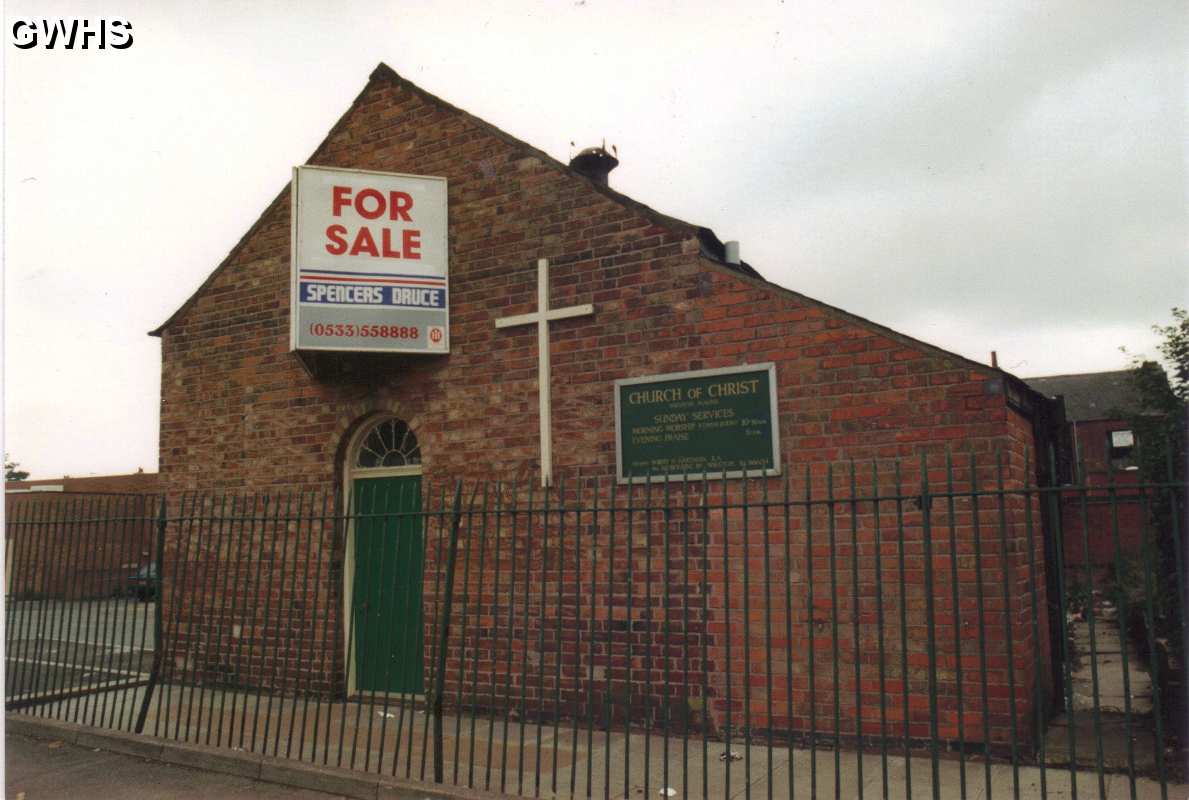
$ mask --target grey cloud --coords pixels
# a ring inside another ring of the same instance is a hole
[[[1149,5],[1142,14],[1125,5],[1100,6],[1100,13],[1085,13],[1085,4],[1073,4],[1059,11],[1045,4],[1003,23],[985,41],[960,43],[936,56],[920,61],[908,72],[873,63],[871,70],[833,88],[837,102],[781,125],[784,137],[773,142],[772,152],[781,154],[798,191],[832,191],[881,179],[910,180],[977,171],[1010,155],[1016,144],[1012,126],[1082,77],[1119,57],[1137,57],[1155,62],[1172,58],[1184,62],[1181,12],[1166,4],[1166,14]]]
[[[1187,294],[1185,258],[1185,55],[1179,47],[1184,15],[1172,8],[1100,6],[1090,14],[1080,5],[1025,13],[1007,21],[985,39],[908,73],[881,75],[874,70],[855,85],[837,87],[843,99],[816,114],[787,119],[772,137],[775,166],[762,163],[732,176],[732,195],[746,197],[756,218],[731,221],[754,234],[749,259],[776,281],[891,325],[906,323],[923,312],[960,310],[971,319],[1016,326],[1035,322],[1107,325],[1159,319]]]

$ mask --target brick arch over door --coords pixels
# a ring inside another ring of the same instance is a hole
[[[333,439],[338,442],[334,452],[334,486],[343,487],[348,476],[350,463],[355,454],[352,448],[358,445],[360,434],[388,418],[399,419],[417,434],[418,444],[423,449],[422,461],[424,465],[424,437],[420,434],[422,421],[419,414],[407,414],[396,399],[383,398],[389,402],[376,402],[374,398],[350,404],[339,417],[332,434]]]

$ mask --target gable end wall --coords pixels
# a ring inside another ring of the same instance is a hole
[[[978,454],[980,486],[994,488],[989,468],[999,448],[1010,453],[1011,481],[1023,479],[1019,459],[1031,436],[1006,407],[1002,376],[700,257],[696,233],[596,190],[589,182],[396,80],[378,75],[312,158],[314,164],[447,177],[449,186],[452,353],[447,357],[348,358],[356,372],[340,379],[315,381],[289,351],[289,197],[284,191],[221,269],[163,329],[161,479],[174,504],[185,490],[277,491],[293,488],[333,491],[341,479],[343,442],[362,420],[375,413],[394,413],[410,424],[420,442],[426,474],[435,478],[534,479],[538,454],[536,331],[531,327],[496,331],[493,320],[536,308],[536,257],[551,259],[552,306],[594,303],[595,315],[552,324],[554,466],[559,475],[612,476],[615,462],[612,384],[616,379],[771,361],[776,364],[782,453],[795,481],[807,465],[847,465],[906,458],[905,476],[913,475],[923,452],[935,483],[944,482],[945,449]],[[1026,558],[1010,558],[1014,572],[1011,601],[1015,646],[989,609],[988,637],[1000,657],[991,678],[997,690],[993,739],[1005,741],[1008,697],[1002,665],[1005,656],[1019,662],[1016,703],[1026,710],[1030,689],[1024,609]],[[856,592],[860,609],[896,585],[897,575],[864,569],[857,587],[842,581],[842,593]],[[961,605],[974,599],[969,527],[961,527],[956,552],[943,551],[962,563]],[[939,642],[952,630],[954,602],[938,593]],[[305,590],[332,604],[341,588],[332,575]],[[943,733],[953,731],[957,704],[943,681]],[[1013,507],[1011,553],[1022,553],[1024,511]],[[921,558],[919,520],[909,516],[910,557]],[[986,576],[993,586],[1002,565],[991,560]],[[914,608],[908,624],[922,627],[921,609]],[[335,686],[337,678],[324,674],[317,685]],[[813,480],[820,490],[825,475],[817,468]],[[913,731],[922,735],[917,708]],[[293,559],[313,557],[295,549]]]

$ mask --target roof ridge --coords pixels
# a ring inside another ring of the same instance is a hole
[[[1078,373],[1069,373],[1050,375],[1035,376],[1022,379],[1027,381],[1085,377],[1110,375],[1114,374],[1123,375],[1133,372],[1132,368],[1117,370],[1108,370]]]

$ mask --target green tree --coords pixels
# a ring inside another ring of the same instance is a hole
[[[1160,336],[1158,349],[1168,370],[1156,362],[1139,358],[1133,360],[1132,381],[1140,400],[1139,407],[1129,415],[1138,443],[1137,451],[1141,472],[1147,480],[1184,480],[1186,474],[1187,442],[1187,404],[1189,400],[1189,313],[1184,309],[1174,307],[1171,311],[1174,322],[1167,325],[1155,325],[1152,330]]]
[[[1184,563],[1186,545],[1187,461],[1189,457],[1189,325],[1189,314],[1185,309],[1173,307],[1171,324],[1152,326],[1160,338],[1158,349],[1165,365],[1139,358],[1133,359],[1132,381],[1138,395],[1138,407],[1126,416],[1135,431],[1137,460],[1142,481],[1164,485],[1147,491],[1149,544],[1131,580],[1119,575],[1120,589],[1141,600],[1147,596],[1142,580],[1145,573],[1153,580],[1153,630],[1158,647],[1166,648],[1165,672],[1179,669],[1179,675],[1161,675],[1165,689],[1181,683],[1180,691],[1168,691],[1164,710],[1167,723],[1184,744],[1189,741],[1189,697],[1184,686],[1184,656],[1189,647],[1182,622],[1187,602],[1178,566]]]
[[[1166,326],[1153,326],[1154,331],[1161,335],[1162,340],[1159,349],[1172,369],[1170,383],[1172,390],[1182,403],[1189,403],[1189,313],[1185,309],[1173,307],[1172,311],[1173,323]]]
[[[5,477],[5,481],[21,481],[27,479],[30,473],[19,469],[19,464],[9,458],[7,452],[4,459]]]

